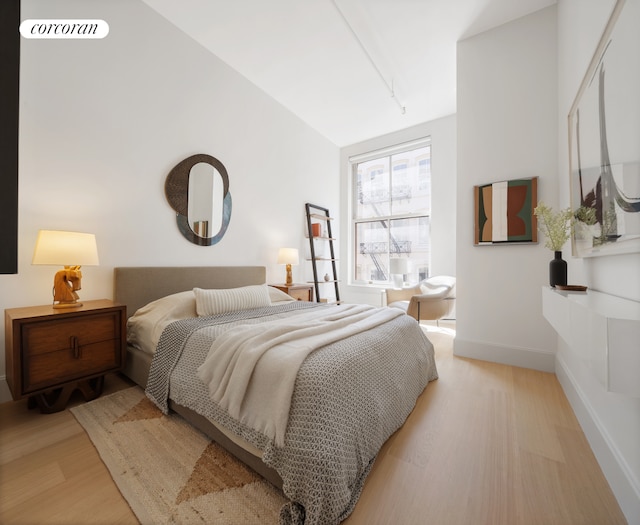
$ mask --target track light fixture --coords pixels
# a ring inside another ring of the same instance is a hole
[[[334,6],[354,38],[364,53],[370,63],[389,92],[391,97],[398,106],[402,114],[406,114],[406,108],[396,96],[395,92],[393,79],[391,79],[391,83],[388,82],[370,54],[362,42],[335,0],[331,0]]]

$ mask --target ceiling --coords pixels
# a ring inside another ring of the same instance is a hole
[[[451,114],[456,113],[456,42],[553,4],[555,0],[236,0],[142,0],[335,144],[341,147]]]

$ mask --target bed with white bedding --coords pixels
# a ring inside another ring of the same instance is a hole
[[[284,294],[264,285],[264,267],[204,268],[116,268],[116,300],[128,305],[130,317],[128,375],[147,389],[147,394],[164,411],[175,410],[281,488],[290,501],[281,511],[281,524],[340,524],[354,508],[367,475],[382,444],[403,424],[428,382],[437,377],[432,345],[414,320],[401,312],[359,305],[330,305],[292,301]]]

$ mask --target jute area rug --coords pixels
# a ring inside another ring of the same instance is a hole
[[[279,490],[176,415],[165,416],[147,398],[140,387],[132,387],[75,407],[70,410],[86,431],[122,494],[142,524],[156,525],[163,524],[277,524],[280,508],[287,501]]]

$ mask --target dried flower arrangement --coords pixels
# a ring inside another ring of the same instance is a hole
[[[540,201],[534,210],[534,214],[538,218],[539,228],[546,236],[545,246],[552,251],[561,251],[563,246],[570,236],[574,218],[574,214],[570,208],[566,208],[555,212],[549,207]]]

